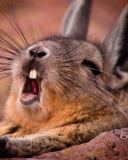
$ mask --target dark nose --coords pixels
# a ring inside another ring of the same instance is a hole
[[[46,55],[46,52],[42,51],[38,52],[33,50],[30,50],[29,52],[28,50],[27,57],[32,60],[33,59],[42,60],[42,57],[43,59]]]

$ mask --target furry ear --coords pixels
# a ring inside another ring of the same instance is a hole
[[[62,28],[61,33],[60,35],[65,37],[76,38],[83,39],[83,41],[86,37],[88,26],[90,11],[91,4],[92,0],[75,0],[72,4],[67,12],[66,16],[64,20]]]
[[[103,52],[104,64],[104,71],[114,75],[115,79],[113,82],[111,82],[109,77],[109,81],[110,85],[118,89],[124,87],[128,82],[128,3],[126,6],[119,17],[117,21],[110,32],[108,34],[102,42],[101,44],[101,48]],[[105,76],[104,79],[106,78],[107,79]]]

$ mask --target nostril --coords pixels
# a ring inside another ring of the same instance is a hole
[[[34,57],[35,53],[33,50],[30,50],[29,54],[30,52],[30,56]]]
[[[38,57],[36,58],[39,58],[43,57],[47,54],[44,52],[40,52],[39,53],[38,52],[36,56]]]
[[[33,50],[29,50],[26,52],[27,58],[31,60],[35,58],[35,54],[36,54]]]

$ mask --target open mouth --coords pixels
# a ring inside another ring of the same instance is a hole
[[[40,87],[41,80],[38,76],[37,78],[37,74],[35,70],[31,70],[30,75],[29,73],[29,77],[26,77],[26,81],[21,95],[20,98],[20,100],[21,104],[26,105],[30,105],[34,103],[35,101],[39,101],[39,97],[41,88]]]

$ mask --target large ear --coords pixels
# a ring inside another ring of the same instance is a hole
[[[109,73],[112,74],[115,80],[114,79],[112,83],[110,76],[108,81],[107,76],[103,76],[106,78],[107,83],[109,82],[112,86],[118,89],[124,87],[128,82],[128,3],[126,6],[119,17],[117,21],[110,32],[108,34],[104,40],[102,41],[101,46],[102,51],[104,60],[104,71]]]
[[[87,34],[88,24],[89,20],[90,10],[92,0],[75,0],[72,4],[68,10],[63,23],[62,29],[60,34],[61,36],[74,38],[85,39]]]

